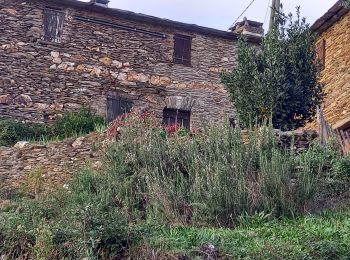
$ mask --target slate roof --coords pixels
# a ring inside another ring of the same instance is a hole
[[[167,27],[172,27],[178,29],[204,34],[227,39],[238,40],[239,38],[239,34],[232,32],[224,31],[216,29],[201,26],[194,24],[190,24],[152,16],[119,9],[100,6],[90,2],[83,2],[75,0],[44,0],[50,2],[61,5],[66,5],[72,7],[84,9],[91,12],[96,12],[131,20],[155,24]],[[261,42],[261,38],[257,36],[247,36],[247,40],[250,42],[259,44]]]
[[[342,0],[338,0],[325,14],[321,17],[311,26],[311,30],[319,34],[323,33],[325,31],[338,21],[345,15],[349,12],[349,10],[342,6]]]

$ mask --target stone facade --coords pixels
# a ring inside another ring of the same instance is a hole
[[[348,120],[350,123],[350,12],[346,12],[338,21],[334,23],[327,29],[320,33],[318,42],[325,41],[325,66],[321,73],[321,81],[324,85],[324,89],[326,95],[323,107],[325,120],[334,128],[342,127],[342,122],[346,123]],[[311,127],[316,128],[316,122]],[[327,20],[332,20],[335,16],[332,18]]]
[[[68,110],[76,110],[83,106],[92,108],[102,116],[106,115],[107,95],[112,95],[130,99],[135,107],[153,112],[161,119],[164,108],[191,110],[191,126],[199,127],[208,122],[219,123],[233,116],[233,110],[229,97],[220,80],[220,72],[234,68],[237,36],[234,32],[224,32],[196,26],[187,25],[151,17],[147,17],[142,21],[139,15],[128,12],[120,12],[101,7],[79,4],[71,0],[33,0],[29,1],[15,0],[0,0],[0,117],[12,117],[20,120],[42,122],[53,120],[58,114]],[[43,41],[43,13],[46,8],[59,9],[64,13],[64,21],[62,41],[58,43]],[[192,37],[191,66],[173,64],[174,40],[175,33]],[[98,20],[99,24],[89,22],[91,18]],[[136,28],[133,30],[125,30],[125,27]],[[253,39],[254,45],[259,41]]]

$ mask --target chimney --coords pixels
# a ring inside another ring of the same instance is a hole
[[[110,0],[91,0],[90,3],[96,5],[104,7],[108,7],[108,2],[109,4]]]
[[[261,37],[264,35],[263,23],[258,22],[249,20],[245,17],[242,22],[238,22],[233,26],[229,29],[232,32],[239,33],[239,34],[256,36]]]

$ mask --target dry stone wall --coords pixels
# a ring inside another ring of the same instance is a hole
[[[32,144],[25,142],[20,142],[14,147],[0,147],[0,190],[11,190],[20,187],[28,178],[31,173],[38,170],[42,171],[45,188],[46,187],[58,185],[62,186],[75,173],[87,166],[92,166],[94,170],[102,166],[102,161],[106,146],[105,135],[93,133],[86,136],[75,139],[68,139],[63,141],[46,144]]]
[[[235,66],[236,40],[186,31],[151,23],[144,23],[78,8],[55,4],[49,1],[37,0],[26,1],[18,0],[0,0],[0,117],[13,117],[21,120],[42,122],[54,120],[57,115],[67,110],[76,110],[83,106],[92,108],[102,115],[106,116],[106,97],[110,94],[132,99],[135,107],[152,111],[161,119],[164,108],[168,106],[167,100],[176,99],[181,107],[184,98],[186,104],[191,104],[191,125],[197,127],[208,122],[219,123],[233,115],[233,109],[227,93],[220,81],[220,71],[227,69],[231,69]],[[43,11],[46,7],[63,9],[65,16],[62,43],[51,43],[42,41]],[[192,36],[192,58],[191,67],[173,63],[174,33]],[[164,34],[165,38],[134,32],[127,31],[77,20],[75,16],[92,18]]]

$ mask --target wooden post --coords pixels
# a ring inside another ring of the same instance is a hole
[[[276,18],[280,10],[280,0],[272,0],[271,13],[270,18],[269,31],[271,31],[275,25],[276,21]]]

